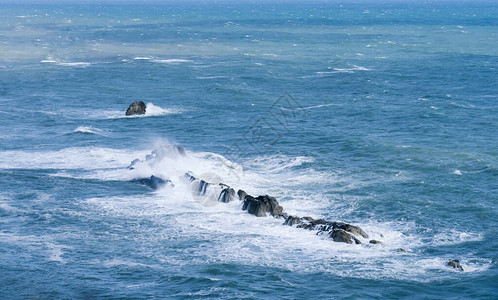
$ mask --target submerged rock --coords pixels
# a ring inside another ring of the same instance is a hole
[[[463,267],[461,265],[459,260],[457,259],[452,259],[454,260],[450,260],[447,262],[447,266],[448,266],[452,267],[461,271],[464,271]]]
[[[368,242],[371,244],[381,244],[383,243],[377,240],[373,240],[373,239]]]
[[[132,180],[133,182],[137,182],[144,185],[148,186],[154,189],[156,189],[160,188],[164,186],[168,183],[172,183],[171,182],[170,180],[164,180],[160,178],[153,175],[149,178],[141,178]]]
[[[129,106],[126,112],[126,116],[135,115],[141,115],[145,114],[146,110],[146,104],[142,101],[135,101]]]

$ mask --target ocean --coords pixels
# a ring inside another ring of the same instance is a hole
[[[402,299],[498,299],[498,168],[498,3],[490,1],[371,2],[367,1],[251,2],[208,1],[202,2],[43,2],[0,2],[0,299],[306,299]],[[213,184],[223,183],[254,196],[272,195],[289,215],[349,223],[361,228],[370,236],[359,244],[342,243],[295,226],[283,226],[284,219],[249,215],[239,200],[223,203],[197,195],[185,178],[186,172]],[[145,115],[124,116],[129,104],[142,100],[147,106]],[[168,182],[155,190],[143,182],[152,175]],[[447,265],[452,259],[458,259],[464,271]],[[185,154],[176,151],[176,144],[184,148]]]

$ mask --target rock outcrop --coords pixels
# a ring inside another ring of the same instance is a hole
[[[452,259],[447,262],[447,266],[452,267],[461,271],[464,271],[463,267],[461,265],[459,260],[457,259]]]
[[[141,115],[145,114],[146,110],[146,104],[142,101],[135,101],[129,106],[126,112],[126,116],[137,115]]]
[[[150,187],[154,189],[157,189],[162,187],[169,183],[170,184],[172,184],[170,180],[164,180],[160,178],[153,175],[149,178],[141,178],[133,180],[133,181]]]
[[[346,223],[329,221],[322,219],[314,219],[308,216],[304,217],[291,216],[287,214],[279,203],[274,197],[267,195],[262,195],[255,197],[242,190],[235,191],[233,188],[223,183],[212,183],[205,181],[210,179],[199,178],[189,172],[184,174],[183,179],[191,188],[192,195],[196,201],[206,206],[212,206],[219,202],[228,203],[238,199],[241,203],[241,209],[257,217],[264,217],[271,216],[275,218],[283,220],[283,225],[292,226],[312,231],[316,231],[316,234],[332,240],[335,242],[341,242],[351,244],[361,244],[360,238],[366,239],[370,236],[359,227]],[[148,167],[152,167],[159,162],[165,157],[175,157],[179,158],[187,156],[182,146],[168,145],[159,149],[155,150],[150,154],[146,156],[144,160],[134,160],[128,168],[131,170],[143,164]],[[150,178],[143,178],[134,180],[134,181],[156,189],[168,184],[172,184],[170,180],[160,178],[152,175]],[[371,239],[370,244],[378,244],[382,242]]]
[[[217,184],[213,184],[197,178],[189,173],[185,173],[186,180],[194,185],[198,195],[202,195],[206,194],[208,190],[212,191],[218,189],[218,202],[222,202],[227,203],[233,201],[237,198],[242,202],[242,209],[255,216],[262,217],[272,216],[284,220],[283,225],[294,226],[308,230],[313,230],[317,232],[316,234],[329,238],[335,242],[341,242],[351,244],[362,244],[358,237],[369,238],[368,234],[358,227],[347,223],[326,221],[322,219],[314,219],[310,217],[303,217],[289,216],[275,198],[267,195],[258,196],[256,197],[249,195],[244,190],[238,190],[236,194],[234,189],[223,183]],[[380,243],[382,242],[372,240],[371,243]]]

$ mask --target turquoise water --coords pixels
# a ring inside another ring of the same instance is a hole
[[[497,250],[498,133],[498,7],[494,2],[406,4],[392,3],[205,3],[79,4],[0,4],[0,298],[199,298],[290,299],[314,297],[335,298],[496,298],[498,294]],[[242,211],[240,202],[207,206],[197,201],[181,178],[188,170],[202,177],[211,176],[253,195],[273,195],[289,214],[348,222],[359,226],[383,245],[336,243],[273,218],[257,218]],[[153,175],[172,180],[175,186],[153,190],[131,180]],[[124,117],[129,104],[140,99],[148,104],[146,116]],[[133,170],[127,169],[133,159],[142,159],[157,148],[165,156]],[[187,158],[168,151],[170,143],[185,147]],[[460,259],[464,272],[446,266],[448,259]]]

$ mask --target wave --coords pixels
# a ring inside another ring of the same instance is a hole
[[[355,65],[352,65],[352,67],[346,68],[333,68],[332,71],[324,71],[316,72],[312,75],[309,75],[303,76],[300,78],[309,78],[326,77],[334,74],[343,73],[354,73],[357,71],[372,71],[373,69]]]
[[[104,130],[97,128],[89,126],[79,126],[72,132],[75,133],[94,134],[105,136],[107,135],[107,132]]]
[[[209,239],[209,246],[189,249],[191,255],[174,259],[181,265],[183,259],[198,259],[200,264],[215,262],[244,264],[279,267],[290,271],[331,273],[339,276],[363,278],[393,278],[420,281],[430,281],[453,277],[456,273],[445,265],[450,257],[436,257],[421,251],[420,247],[474,241],[483,237],[478,233],[450,232],[445,241],[446,232],[442,232],[429,240],[419,234],[420,230],[415,224],[401,221],[387,222],[364,220],[355,223],[365,230],[371,239],[382,240],[382,244],[372,245],[367,242],[360,245],[336,243],[318,236],[313,232],[289,226],[282,226],[282,219],[268,218],[257,218],[241,210],[241,205],[239,201],[206,206],[199,202],[192,190],[192,184],[184,178],[186,172],[209,181],[223,182],[237,189],[243,189],[253,195],[274,195],[288,213],[319,218],[330,215],[329,210],[335,218],[341,219],[341,209],[328,199],[322,187],[340,178],[340,174],[313,170],[314,158],[306,156],[266,155],[247,159],[238,164],[219,154],[210,152],[183,151],[169,143],[161,141],[154,146],[155,151],[88,147],[63,149],[58,151],[33,152],[15,151],[0,152],[0,168],[28,168],[57,169],[53,176],[110,181],[128,181],[138,178],[147,178],[154,175],[172,182],[155,191],[145,189],[142,195],[96,197],[84,200],[85,211],[94,212],[100,218],[104,215],[132,218],[145,218],[154,223],[154,231],[146,227],[136,235],[144,242],[180,238],[187,235],[193,239]],[[466,272],[479,272],[490,267],[493,262],[468,254],[463,254],[459,257]],[[120,264],[126,265],[134,262],[111,261],[109,265]],[[170,259],[154,252],[157,259]],[[58,259],[59,255],[56,250],[52,259]]]
[[[87,67],[91,65],[91,63],[87,62],[65,62],[58,60],[49,58],[47,59],[41,60],[40,63],[52,63],[60,66],[71,67]]]
[[[193,62],[192,60],[184,59],[153,59],[152,61],[156,63],[173,64],[177,64],[184,63]]]
[[[142,61],[148,61],[156,63],[169,64],[175,65],[176,64],[184,63],[193,62],[192,60],[184,59],[159,59],[154,57],[144,56],[137,56],[139,57],[134,57],[133,60]]]

